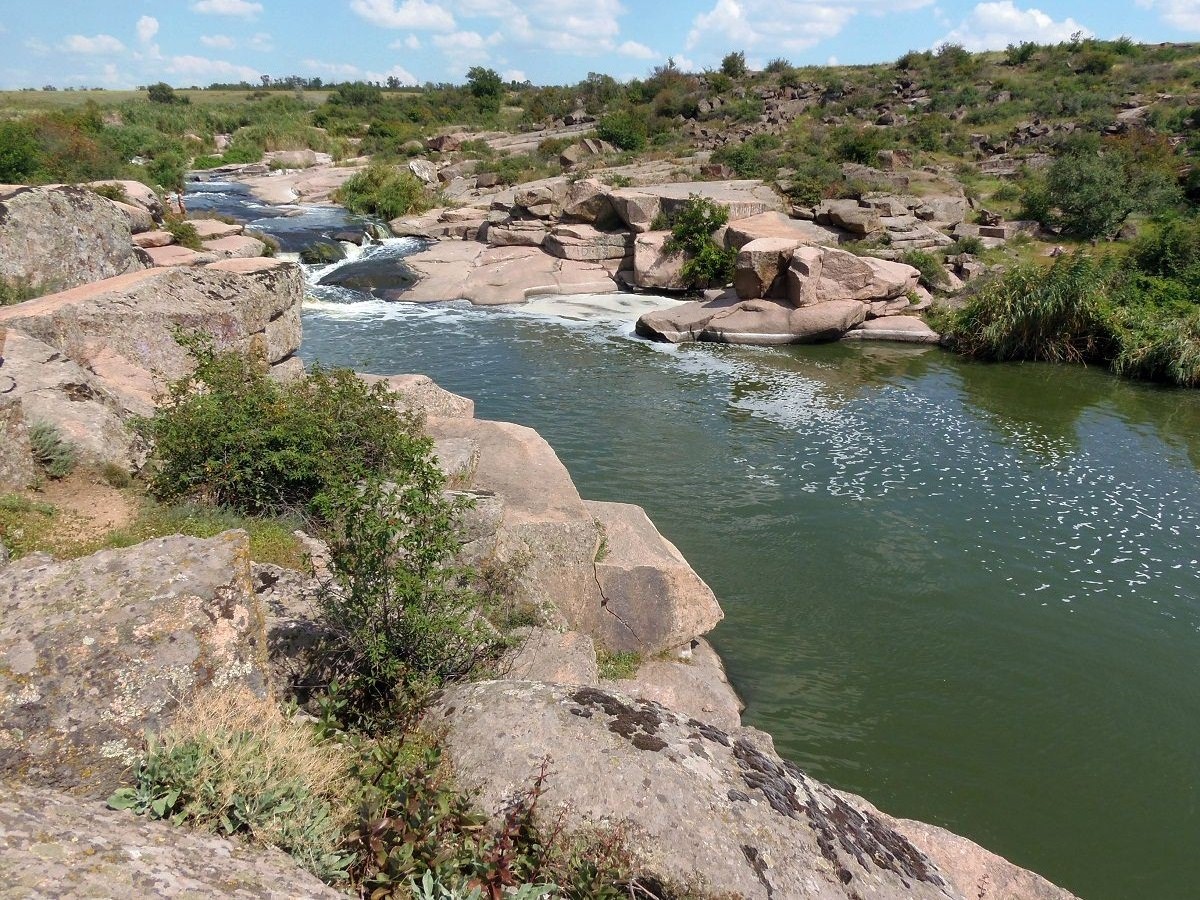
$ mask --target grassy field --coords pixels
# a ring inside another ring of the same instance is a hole
[[[104,107],[113,107],[130,101],[146,99],[146,91],[121,91],[99,90],[75,91],[39,91],[0,91],[0,115],[46,112],[80,107],[90,100]],[[256,93],[249,90],[179,90],[175,92],[193,105],[212,107],[241,105],[250,102]],[[303,91],[299,92],[270,92],[268,96],[300,96],[306,104],[314,107],[319,106],[328,98],[330,91]]]

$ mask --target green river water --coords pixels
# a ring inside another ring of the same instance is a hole
[[[418,371],[477,401],[477,415],[532,425],[554,446],[586,497],[640,503],[718,594],[728,617],[712,636],[746,705],[745,722],[772,732],[779,750],[821,779],[864,796],[891,813],[945,825],[1089,898],[1179,898],[1200,896],[1200,667],[1200,395],[1121,382],[1099,371],[1031,365],[972,365],[938,349],[845,345],[763,350],[710,346],[667,348],[635,340],[626,322],[564,323],[521,313],[368,303],[313,305],[306,314],[304,357],[381,373]]]

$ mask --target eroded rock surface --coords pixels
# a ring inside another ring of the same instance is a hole
[[[878,898],[942,900],[963,898],[931,859],[893,827],[778,757],[765,736],[750,729],[725,730],[669,711],[657,704],[599,689],[507,681],[460,686],[448,691],[428,715],[429,728],[447,728],[445,747],[462,784],[480,787],[478,802],[487,813],[497,816],[514,793],[526,787],[544,756],[550,756],[550,778],[538,809],[552,819],[561,814],[571,829],[592,822],[626,822],[650,872],[685,882],[699,875],[709,890],[735,892],[750,900],[805,898]]]
[[[128,549],[104,551],[83,559],[59,562],[37,553],[0,569],[0,776],[102,798],[118,787],[147,730],[157,731],[170,722],[171,712],[194,691],[210,684],[243,683],[257,691],[265,690],[267,665],[263,614],[251,586],[248,537],[236,530],[207,540],[179,536],[152,540]]]
[[[12,187],[0,192],[0,278],[26,283],[50,291],[60,290],[146,268],[133,245],[129,221],[113,202],[81,186],[51,186],[47,187]]]
[[[235,898],[239,900],[292,900],[296,898],[336,898],[344,896],[304,871],[282,853],[180,828],[104,808],[99,802],[81,802],[78,797],[27,785],[0,782],[0,874],[3,896],[43,900],[62,898]]]
[[[0,309],[0,326],[23,331],[58,350],[104,380],[110,389],[138,404],[150,402],[154,391],[164,380],[179,378],[193,368],[191,354],[176,341],[177,330],[209,333],[219,349],[235,347],[256,354],[272,365],[286,363],[299,348],[301,333],[300,309],[303,296],[303,282],[299,267],[276,259],[229,259],[201,268],[146,270],[86,285]]]

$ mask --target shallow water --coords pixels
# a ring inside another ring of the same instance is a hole
[[[874,345],[763,349],[652,346],[631,336],[636,311],[593,300],[545,300],[529,308],[480,310],[457,304],[422,307],[371,300],[342,289],[321,288],[305,314],[304,358],[379,373],[422,372],[477,401],[477,415],[532,425],[554,446],[586,497],[640,503],[718,594],[728,617],[712,636],[747,704],[745,722],[771,731],[781,752],[837,787],[863,794],[885,810],[949,827],[1089,898],[1193,897],[1200,882],[1200,574],[1200,395],[1121,382],[1097,371],[1030,365],[969,364],[937,349]],[[401,255],[414,245],[393,244],[371,251]]]

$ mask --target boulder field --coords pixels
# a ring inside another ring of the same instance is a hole
[[[426,303],[456,297],[480,305],[520,303],[539,295],[613,292],[624,289],[669,292],[684,292],[683,255],[666,252],[670,233],[661,225],[694,197],[702,197],[728,210],[730,222],[714,237],[737,256],[734,288],[676,308],[648,313],[638,323],[638,333],[655,340],[776,344],[835,340],[850,333],[867,332],[862,337],[932,343],[940,338],[916,316],[932,302],[913,267],[888,259],[850,253],[837,245],[886,230],[899,248],[929,232],[939,236],[925,247],[952,242],[945,234],[911,214],[907,198],[879,197],[863,201],[829,201],[805,218],[790,217],[777,193],[755,180],[672,183],[613,189],[598,180],[553,178],[490,194],[476,205],[466,205],[390,222],[393,233],[438,241],[405,260],[418,278],[414,286],[390,293],[389,299]],[[923,212],[961,221],[962,198],[945,198],[945,202],[921,205]],[[867,321],[898,316],[914,317],[913,322],[894,328],[865,328]]]

